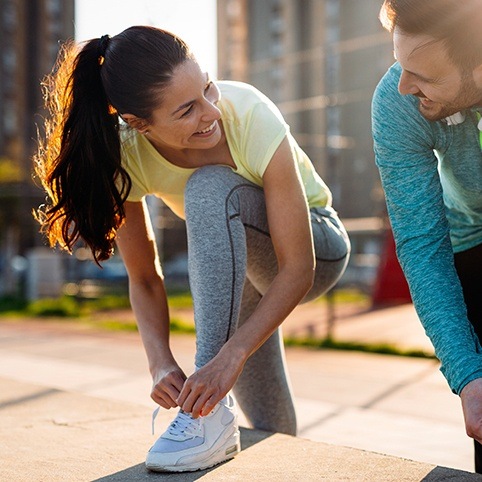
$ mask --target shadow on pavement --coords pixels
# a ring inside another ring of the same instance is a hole
[[[91,482],[130,482],[154,480],[160,480],[172,482],[190,482],[198,480],[208,473],[216,470],[221,464],[209,469],[194,472],[174,473],[167,473],[151,472],[146,469],[144,464],[139,464],[116,473],[97,479]],[[271,432],[254,431],[247,428],[240,427],[241,437],[241,446],[242,450],[246,450],[256,444],[272,436]],[[231,463],[228,460],[225,464]]]
[[[33,401],[37,400],[41,398],[48,397],[61,392],[61,390],[56,389],[52,389],[42,389],[35,393],[21,397],[7,400],[0,402],[0,410],[5,409],[11,406],[20,405],[24,403]]]
[[[122,471],[97,479],[91,482],[133,482],[140,481],[159,480],[175,482],[187,482],[196,481],[215,468],[196,472],[176,473],[161,473],[151,472],[146,469],[144,464],[138,464]]]
[[[482,482],[482,475],[460,471],[454,471],[454,469],[447,468],[438,466],[436,467],[419,482],[442,482],[444,481],[457,482],[481,480]]]

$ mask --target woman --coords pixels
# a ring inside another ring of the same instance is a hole
[[[58,244],[70,251],[79,238],[89,246],[97,263],[110,257],[116,242],[128,271],[131,302],[148,359],[153,380],[152,399],[165,409],[180,407],[175,420],[149,451],[146,462],[148,469],[160,471],[185,471],[206,468],[235,456],[241,450],[232,391],[254,428],[296,434],[296,419],[287,377],[279,325],[298,304],[326,292],[341,276],[348,260],[349,242],[343,227],[331,205],[330,192],[295,141],[277,108],[255,88],[239,82],[215,82],[201,69],[186,44],[172,33],[149,27],[132,27],[110,39],[107,35],[87,42],[78,53],[73,45],[67,45],[45,87],[51,115],[36,160],[37,172],[52,202],[37,213],[52,245]],[[196,371],[187,378],[169,348],[169,316],[161,269],[144,197],[147,193],[160,197],[178,215],[186,220],[189,257],[189,271],[196,327]]]

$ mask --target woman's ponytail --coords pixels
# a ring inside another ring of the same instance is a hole
[[[79,52],[73,41],[62,46],[54,71],[43,82],[45,104],[50,114],[45,123],[44,137],[40,138],[38,151],[35,157],[35,171],[48,195],[47,204],[39,208],[35,215],[52,246],[59,245],[70,252],[80,237],[89,246],[96,262],[108,259],[112,254],[115,235],[125,216],[123,205],[129,192],[131,183],[129,176],[121,165],[121,153],[118,114],[110,104],[102,84],[101,73],[104,56],[108,54],[108,36],[88,41]]]
[[[112,253],[116,232],[125,218],[124,204],[131,187],[131,180],[121,164],[121,147],[119,135],[119,114],[132,114],[150,123],[153,111],[162,103],[162,93],[171,81],[174,69],[184,61],[193,57],[189,47],[174,34],[154,27],[134,26],[111,38],[106,36],[86,42],[80,52],[72,41],[62,47],[54,72],[45,78],[43,85],[46,106],[49,111],[35,160],[35,170],[48,195],[47,203],[34,213],[52,246],[59,245],[70,252],[80,238],[91,248],[96,263],[108,258]]]

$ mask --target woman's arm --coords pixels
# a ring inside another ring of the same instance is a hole
[[[250,317],[235,333],[215,358],[189,378],[185,384],[178,401],[183,410],[191,412],[194,417],[209,413],[234,385],[247,360],[273,333],[311,288],[313,281],[315,262],[309,211],[302,184],[288,140],[285,138],[275,153],[264,174],[263,181],[270,232],[278,263],[278,272],[254,313]]]
[[[237,348],[243,358],[247,358],[262,345],[299,303],[304,297],[312,286],[315,266],[315,259],[309,211],[300,176],[287,139],[286,137],[275,153],[264,174],[263,181],[270,234],[278,262],[278,272],[254,313],[246,323],[236,331],[226,348],[232,353],[233,347]]]
[[[125,202],[126,218],[125,223],[118,231],[117,243],[129,275],[129,289],[131,304],[134,311],[141,336],[148,358],[150,371],[154,382],[151,396],[153,400],[163,407],[168,408],[177,406],[176,400],[186,377],[175,361],[169,346],[169,314],[161,267],[159,260],[153,231],[147,207],[145,202]]]

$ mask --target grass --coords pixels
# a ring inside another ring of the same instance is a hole
[[[92,327],[109,331],[126,332],[138,332],[137,323],[133,320],[116,320],[112,319],[104,320],[96,320],[92,318],[78,320],[77,321]],[[170,328],[171,332],[190,334],[195,334],[195,327],[179,318],[171,317],[170,324]]]
[[[50,317],[66,317],[73,318],[89,316],[99,312],[107,312],[111,310],[130,309],[130,304],[128,296],[119,296],[113,295],[100,297],[96,299],[81,299],[68,295],[58,298],[49,298],[41,299],[30,302],[16,298],[10,297],[0,298],[0,316],[16,317],[21,316]],[[189,293],[176,293],[168,296],[170,308],[192,308],[192,299]]]
[[[104,311],[130,308],[130,303],[127,295],[105,295],[92,299],[84,299],[66,295],[60,298],[52,299],[42,299],[31,302],[12,297],[6,297],[0,298],[0,316],[11,316],[26,315],[42,317],[49,317],[53,316],[60,317],[76,317],[87,316],[100,311]],[[322,303],[333,302],[337,304],[358,303],[369,302],[369,297],[355,290],[335,290],[330,298],[326,295],[318,299],[315,303]],[[168,297],[170,309],[191,309],[193,305],[191,294],[187,292],[169,292]]]
[[[365,303],[369,304],[371,301],[370,297],[366,294],[358,290],[354,289],[350,289],[337,289],[333,290],[313,301],[315,303],[324,303],[333,302],[337,304],[348,304],[355,303],[360,304]]]
[[[286,338],[284,341],[286,346],[302,347],[316,349],[330,349],[348,351],[354,351],[370,353],[391,355],[421,358],[436,359],[435,355],[419,350],[405,350],[393,345],[381,343],[374,344],[344,341],[338,341],[333,338],[325,338],[321,339],[309,338],[300,339],[294,338]]]
[[[190,293],[183,292],[179,293],[168,293],[168,301],[170,309],[191,309],[193,306],[192,297]]]
[[[94,327],[112,331],[119,331],[134,332],[138,331],[137,325],[133,317],[125,320],[115,319],[115,313],[111,319],[108,311],[130,309],[130,303],[128,297],[111,295],[95,299],[78,299],[72,296],[65,296],[54,299],[47,298],[30,302],[10,297],[0,298],[0,318],[18,318],[22,317],[35,318],[55,318],[56,321],[75,322]],[[189,293],[174,293],[169,295],[169,304],[172,309],[192,308],[192,299]],[[173,316],[171,320],[171,331],[181,333],[195,333],[194,327],[180,318]]]
[[[10,296],[0,297],[0,314],[4,313],[8,313],[23,312],[28,304],[26,301],[20,298]]]

